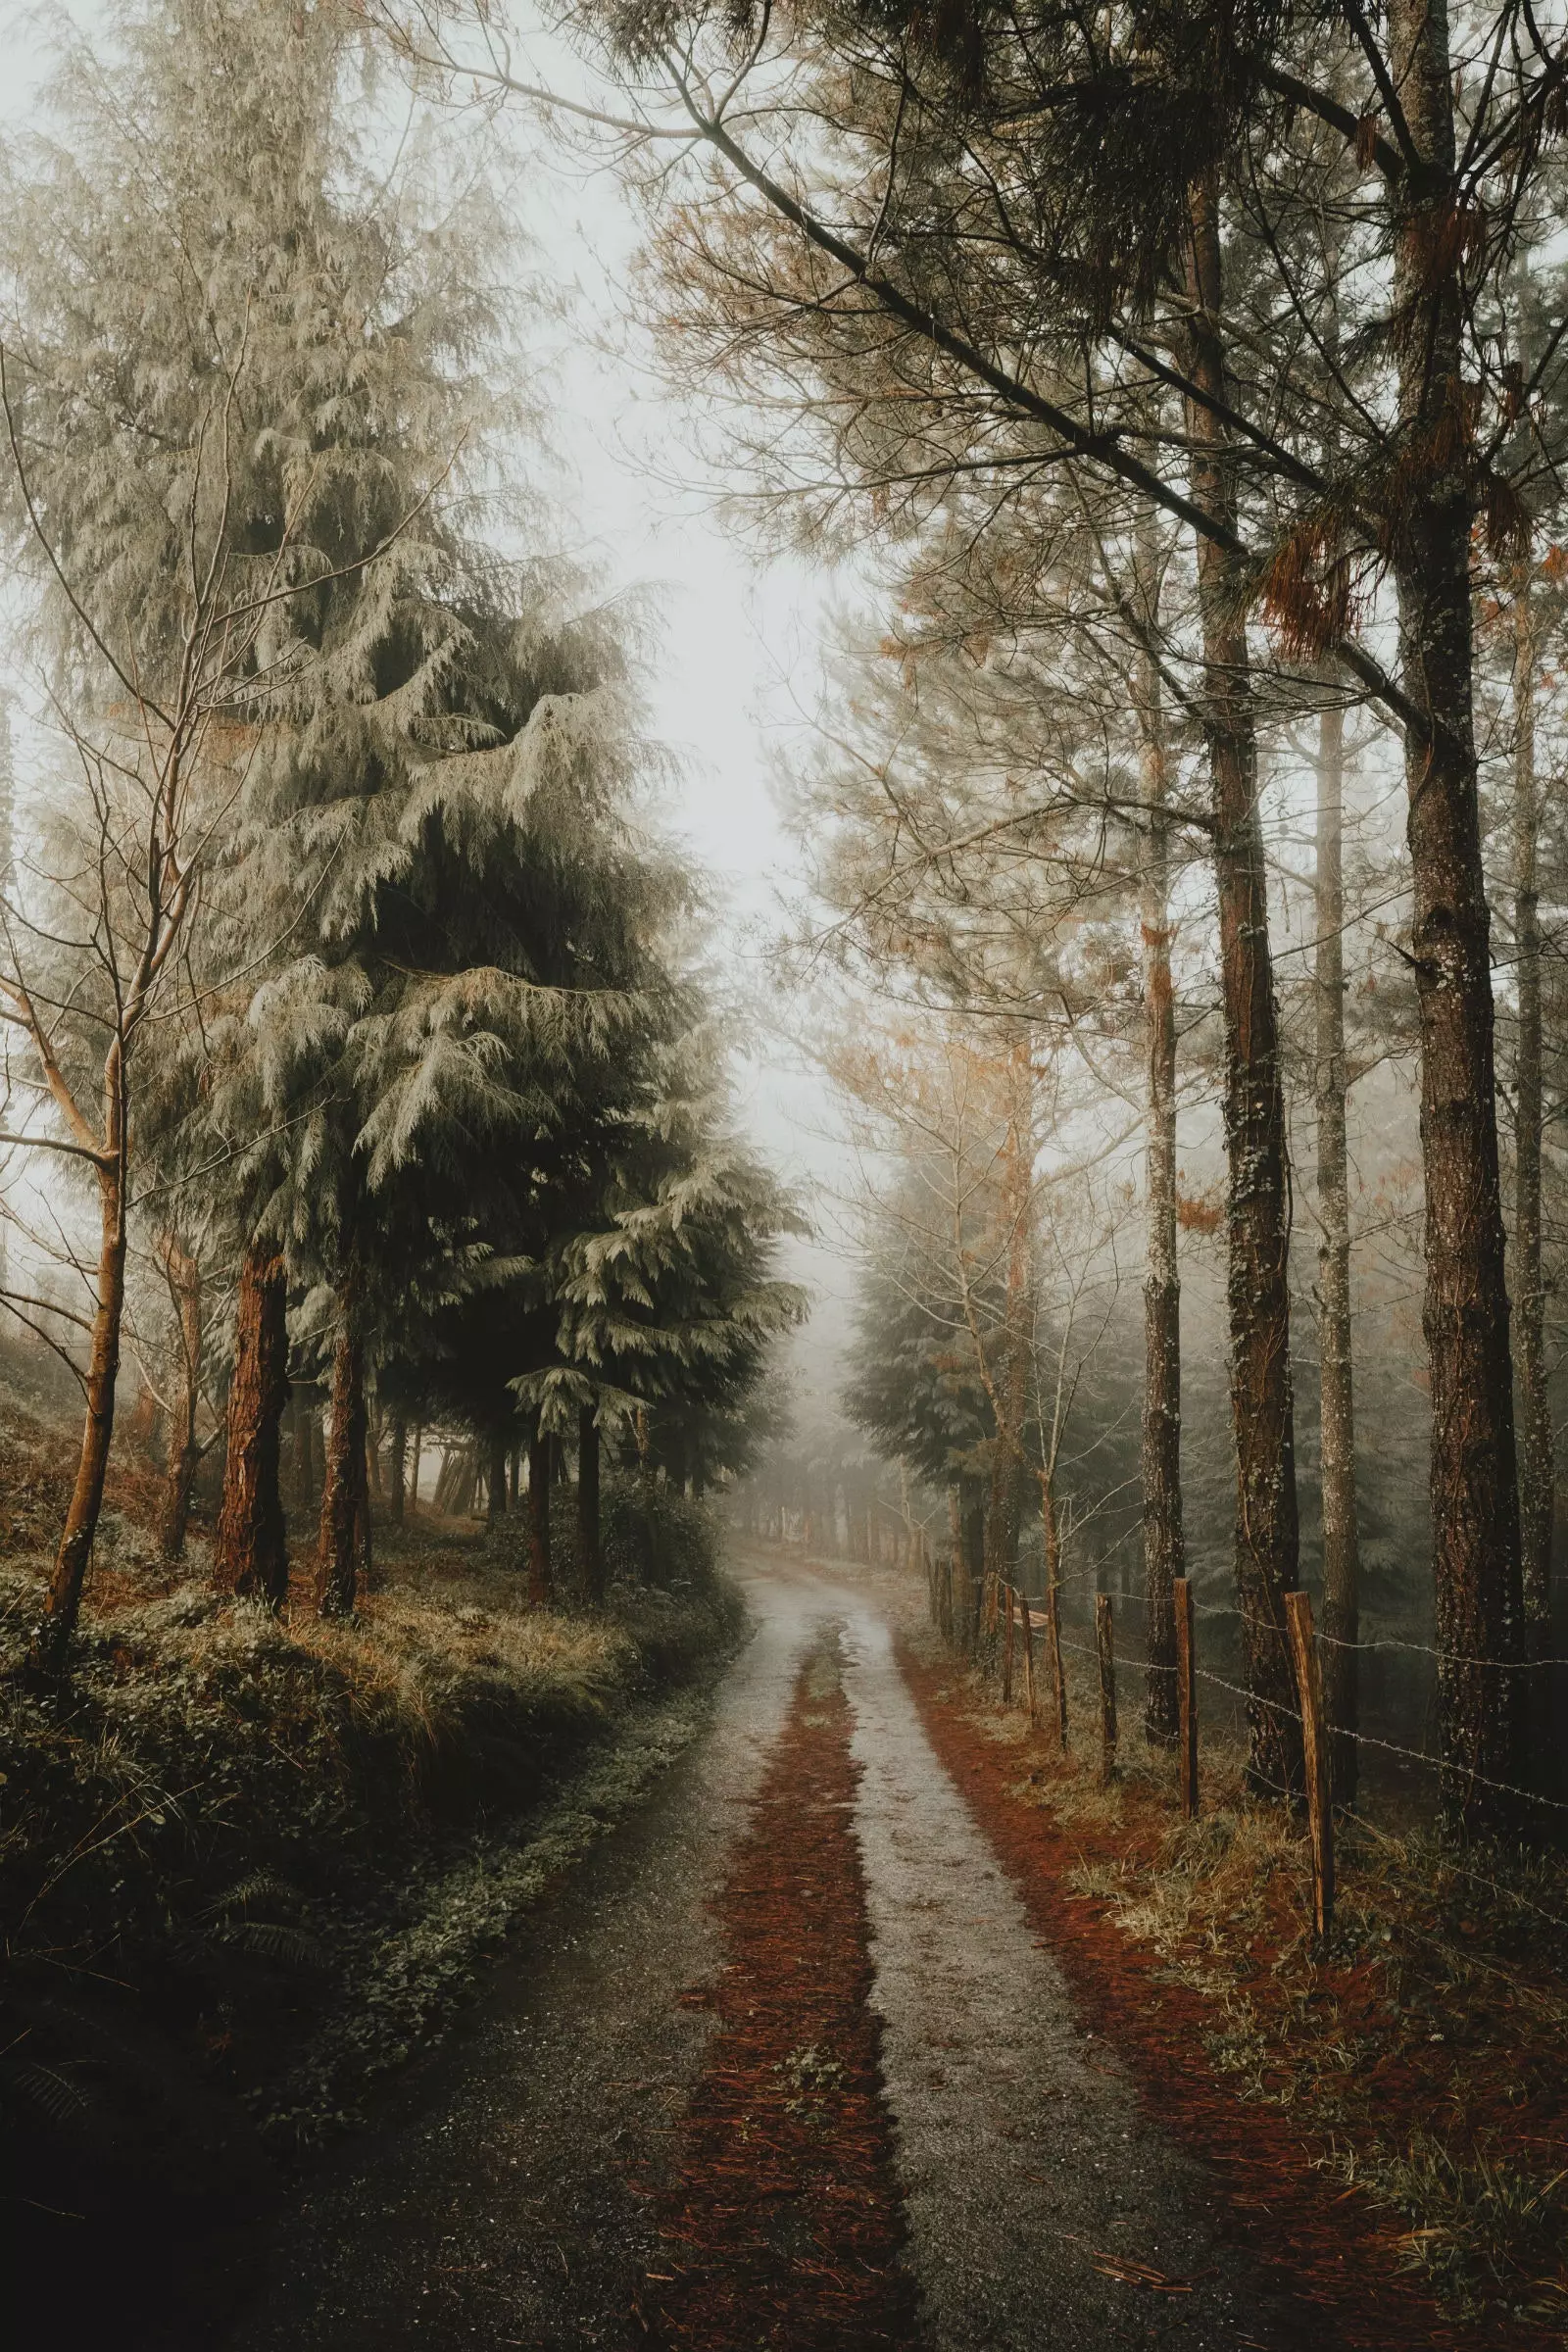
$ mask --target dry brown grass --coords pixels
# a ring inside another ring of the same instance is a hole
[[[1063,1885],[1139,1953],[1151,1986],[1179,1984],[1201,2002],[1203,2059],[1235,2099],[1278,2114],[1298,2135],[1303,2162],[1367,2197],[1388,2216],[1388,2260],[1420,2273],[1461,2321],[1524,2323],[1554,2338],[1568,2330],[1568,1864],[1562,1856],[1456,1847],[1435,1827],[1394,1832],[1374,1820],[1341,1819],[1337,1919],[1325,1943],[1312,1935],[1308,1851],[1300,1816],[1248,1795],[1240,1743],[1212,1732],[1202,1740],[1200,1818],[1180,1821],[1173,1762],[1124,1728],[1119,1773],[1108,1788],[1099,1784],[1097,1689],[1076,1658],[1067,1665],[1073,1750],[1061,1759],[1015,1706],[1003,1709],[992,1676],[943,1660],[950,1699],[991,1746],[1007,1750],[1011,1799],[1045,1814],[1069,1849]],[[939,1656],[924,1632],[915,1637],[924,1655]]]

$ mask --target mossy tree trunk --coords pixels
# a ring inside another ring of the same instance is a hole
[[[357,1605],[362,1566],[366,1564],[370,1544],[367,1469],[367,1410],[364,1376],[364,1350],[357,1279],[351,1269],[340,1284],[338,1294],[338,1329],[334,1352],[330,1420],[318,1540],[318,1612],[324,1617],[348,1617]]]
[[[1426,1270],[1423,1323],[1429,1357],[1432,1421],[1430,1468],[1445,1808],[1466,1832],[1509,1831],[1517,1822],[1514,1788],[1524,1772],[1519,1504],[1496,1118],[1489,909],[1483,868],[1473,705],[1473,385],[1465,368],[1465,289],[1455,221],[1462,210],[1447,9],[1437,0],[1389,0],[1390,70],[1419,165],[1394,193],[1396,348],[1399,357],[1399,503],[1392,537],[1402,684],[1425,723],[1406,730],[1405,759],[1413,901],[1410,952],[1419,1013]]]
[[[1173,987],[1169,878],[1168,761],[1160,677],[1154,659],[1145,652],[1135,672],[1148,823],[1141,895],[1148,1082],[1146,1173],[1145,1374],[1142,1424],[1143,1529],[1148,1660],[1145,1722],[1150,1743],[1171,1745],[1177,1737],[1176,1639],[1172,1586],[1185,1572],[1181,1473],[1180,1287],[1177,1250],[1177,1029]],[[1143,562],[1145,596],[1154,596],[1152,550]]]
[[[1197,549],[1205,720],[1211,775],[1225,1054],[1223,1109],[1228,1170],[1228,1285],[1232,1423],[1237,1460],[1235,1563],[1250,1738],[1250,1780],[1259,1793],[1276,1793],[1301,1786],[1301,1741],[1285,1617],[1285,1596],[1298,1582],[1298,1535],[1289,1316],[1289,1188],[1282,1074],[1270,945],[1266,864],[1258,809],[1258,775],[1244,590],[1236,558],[1214,539],[1200,534]],[[1221,332],[1223,292],[1217,174],[1210,171],[1190,198],[1190,372],[1214,409],[1189,397],[1186,414],[1191,487],[1196,503],[1229,532],[1237,528],[1235,457],[1220,414],[1231,399]]]
[[[1315,1008],[1316,1012],[1315,1101],[1319,1245],[1320,1460],[1323,1561],[1322,1679],[1325,1716],[1330,1730],[1333,1801],[1353,1805],[1358,1786],[1358,1697],[1359,1558],[1354,1438],[1345,1011],[1343,845],[1344,709],[1337,701],[1320,713],[1317,757]]]

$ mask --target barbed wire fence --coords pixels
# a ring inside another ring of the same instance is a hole
[[[982,1614],[994,1619],[996,1603],[987,1598],[985,1578],[960,1577],[970,1590],[964,1600],[975,1622],[971,1627],[955,1627],[950,1606],[941,1606],[943,1582],[954,1583],[953,1561],[933,1543],[931,1522],[896,1514],[910,1552],[919,1555],[939,1629],[961,1649],[974,1650]],[[1332,1647],[1369,1658],[1388,1656],[1431,1661],[1432,1668],[1485,1666],[1494,1671],[1538,1677],[1568,1672],[1568,1656],[1489,1661],[1401,1636],[1378,1635],[1350,1642],[1316,1628],[1313,1636],[1320,1649]],[[1442,1775],[1451,1768],[1437,1750],[1396,1740],[1358,1724],[1353,1731],[1330,1723],[1325,1727],[1333,1738],[1353,1738],[1357,1748],[1431,1776],[1432,1810],[1437,1812]],[[1465,1783],[1560,1820],[1568,1820],[1568,1800],[1542,1790],[1466,1770]],[[1213,1625],[1226,1624],[1241,1633],[1250,1625],[1280,1637],[1280,1627],[1250,1614],[1236,1601],[1205,1600],[1193,1596],[1194,1615]],[[1092,1600],[1102,1592],[1103,1563],[1096,1563],[1057,1577],[1058,1603],[1083,1593]],[[1194,1681],[1245,1708],[1256,1700],[1244,1685],[1195,1659]],[[1116,1667],[1147,1676],[1152,1661],[1117,1641]],[[1099,1644],[1072,1640],[1064,1629],[1059,1634],[1060,1647],[1097,1665]],[[1038,1595],[1029,1602],[1032,1628],[1040,1632],[1047,1624]],[[1274,1711],[1299,1724],[1300,1710],[1270,1701]],[[1109,1597],[1122,1603],[1130,1596],[1117,1592]],[[1281,1794],[1297,1798],[1299,1789],[1279,1790]]]

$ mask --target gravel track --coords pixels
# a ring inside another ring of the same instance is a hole
[[[856,1806],[887,2090],[926,2352],[1145,2346],[1277,2348],[1306,2339],[1219,2237],[1206,2176],[1170,2146],[1107,2050],[1078,2028],[1063,1982],[919,1722],[870,1585],[755,1561],[743,1567],[755,1630],[717,1693],[712,1721],[640,1813],[612,1834],[519,1930],[459,2036],[407,2074],[366,2133],[322,2166],[259,2256],[268,2288],[225,2341],[229,2352],[392,2352],[399,2346],[565,2348],[637,2343],[633,2313],[648,2274],[663,2267],[657,2221],[713,2028],[706,1996],[721,1958],[712,1911],[783,1723],[801,1658],[825,1622],[840,1626],[860,1784]],[[1191,2293],[1160,2292],[1104,2275],[1106,2256],[1194,2283]]]

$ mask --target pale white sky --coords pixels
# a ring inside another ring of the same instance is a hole
[[[769,786],[769,756],[799,725],[800,710],[813,707],[832,581],[795,557],[764,558],[722,525],[690,447],[690,420],[661,388],[625,284],[640,233],[636,205],[612,169],[592,170],[579,151],[567,153],[539,118],[519,111],[502,119],[503,135],[515,145],[526,222],[555,284],[574,295],[569,332],[550,335],[559,393],[555,436],[573,473],[581,548],[602,563],[613,586],[654,585],[662,612],[664,654],[652,682],[656,732],[685,756],[666,817],[710,875],[715,912],[713,954],[727,979],[765,1015],[741,1077],[748,1129],[775,1165],[792,1179],[843,1184],[849,1163],[832,1137],[836,1119],[824,1086],[767,1034],[766,946],[780,923],[780,892],[788,889],[794,853],[778,822]],[[0,128],[27,120],[63,18],[102,38],[104,0],[56,0],[54,7],[14,10],[0,38]],[[581,87],[581,69],[548,38],[524,35],[517,64],[557,87]],[[819,1292],[842,1288],[845,1270],[831,1249],[797,1251],[794,1271]],[[520,27],[531,14],[524,0],[514,12]]]

